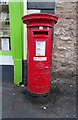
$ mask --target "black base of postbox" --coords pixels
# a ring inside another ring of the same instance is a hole
[[[40,103],[44,104],[48,102],[49,102],[50,92],[51,91],[44,93],[40,94],[29,92],[31,91],[27,90],[28,92],[28,94],[30,101],[36,104],[40,104],[38,103],[42,104]]]
[[[40,98],[38,97],[45,97],[49,95],[50,93],[50,91],[43,93],[34,93],[30,91],[27,89],[30,96],[36,97]]]

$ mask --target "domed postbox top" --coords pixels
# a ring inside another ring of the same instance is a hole
[[[30,24],[30,21],[36,21],[34,22],[38,21],[36,22],[47,21],[51,21],[55,23],[57,22],[58,18],[56,15],[45,13],[31,13],[33,14],[29,14],[22,17],[22,19],[23,23],[28,24]]]

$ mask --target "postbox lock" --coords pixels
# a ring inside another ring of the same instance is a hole
[[[43,30],[44,29],[43,26],[39,26],[39,30]]]
[[[50,67],[46,66],[45,65],[45,69],[48,69]]]

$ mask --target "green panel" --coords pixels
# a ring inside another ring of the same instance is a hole
[[[14,83],[18,85],[21,81],[22,83],[22,60],[20,59],[16,60],[14,60]]]
[[[14,1],[10,2],[10,6],[9,4],[10,8],[9,6],[10,12],[10,23],[11,37],[11,46],[14,62],[14,83],[16,84],[20,84],[18,83],[22,82],[22,65],[23,51],[23,26],[22,19],[21,19],[23,15],[23,10],[24,12],[23,7],[23,2],[12,2]]]
[[[24,16],[24,2],[21,2],[20,6],[21,4],[20,8],[21,6],[21,14],[20,12],[21,16],[21,34],[22,46],[22,58],[24,58],[24,25],[22,21],[22,17]]]
[[[12,55],[12,52],[0,52],[0,55]]]
[[[16,59],[22,59],[23,57],[23,51],[22,53],[23,47],[22,49],[23,43],[23,24],[21,19],[23,15],[23,11],[22,13],[23,9],[23,2],[10,2],[10,9],[9,7],[10,11],[10,26],[11,34],[10,32],[11,36],[11,46],[13,54],[13,58]]]

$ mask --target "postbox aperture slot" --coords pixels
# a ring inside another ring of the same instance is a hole
[[[48,35],[48,31],[34,31],[34,35]]]

